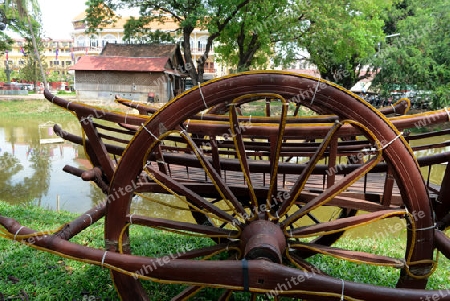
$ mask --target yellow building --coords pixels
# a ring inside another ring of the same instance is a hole
[[[44,51],[41,60],[45,60],[47,67],[47,76],[55,72],[59,75],[64,76],[69,75],[69,67],[73,65],[74,62],[71,51],[73,44],[72,39],[56,39],[47,38],[43,39],[44,45]],[[25,38],[14,38],[14,43],[11,50],[7,51],[3,56],[4,66],[5,70],[14,71],[20,73],[20,70],[25,66],[28,53],[26,53],[24,48],[26,43]]]

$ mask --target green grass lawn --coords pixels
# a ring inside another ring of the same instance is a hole
[[[37,250],[6,239],[0,238],[0,300],[119,300],[115,291],[107,269],[85,263],[63,258],[52,254]],[[137,226],[130,229],[133,253],[151,256],[161,256],[175,251],[188,244],[195,247],[211,245],[210,239],[188,237]],[[398,277],[398,270],[362,265],[316,255],[310,260],[331,275],[348,280],[393,287]],[[37,230],[48,230],[57,228],[61,225],[73,219],[75,215],[70,213],[49,211],[30,205],[19,205],[13,206],[0,201],[0,214],[14,218],[24,225]],[[397,238],[387,238],[381,242],[371,238],[356,238],[348,237],[339,241],[336,246],[350,249],[403,257],[403,242]],[[183,285],[166,285],[144,280],[144,286],[149,293],[150,299],[161,301],[169,300],[183,289]],[[103,221],[101,220],[78,235],[71,241],[97,248],[103,248]],[[440,255],[438,269],[430,278],[428,289],[442,289],[450,286],[450,260]],[[216,300],[222,291],[214,289],[206,289],[191,300]],[[249,295],[244,293],[235,293],[232,300],[249,300]],[[271,300],[264,296],[260,296],[257,300]],[[279,300],[288,300],[281,297]]]
[[[48,101],[43,99],[44,100],[10,100],[0,101],[0,117],[11,118],[32,118],[54,116],[65,116],[70,115],[70,113],[53,104]]]

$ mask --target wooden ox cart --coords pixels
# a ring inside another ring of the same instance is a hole
[[[449,162],[449,152],[417,158],[407,141],[416,140],[416,150],[449,146],[445,142],[438,145],[420,144],[423,135],[408,135],[405,130],[419,124],[449,122],[449,111],[441,110],[423,114],[388,117],[354,94],[332,83],[317,78],[284,72],[265,71],[242,73],[210,81],[183,93],[158,110],[123,100],[118,100],[130,107],[140,108],[140,114],[113,112],[66,100],[45,92],[46,99],[76,114],[86,136],[79,137],[54,126],[61,137],[84,146],[93,168],[85,171],[66,165],[66,171],[97,184],[105,194],[105,202],[82,215],[53,235],[43,235],[30,246],[110,269],[115,286],[123,300],[149,300],[140,280],[187,284],[187,288],[171,300],[187,300],[206,287],[224,289],[219,300],[228,300],[236,291],[249,291],[253,301],[260,295],[272,292],[283,283],[286,288],[278,291],[275,300],[282,296],[312,300],[426,300],[436,294],[443,300],[450,300],[450,296],[425,288],[427,280],[436,268],[435,250],[450,258],[450,240],[444,231],[450,224],[450,174],[448,166],[441,185],[434,185],[422,176],[419,168]],[[344,232],[377,221],[390,219],[395,217],[405,222],[407,234],[404,256],[398,259],[385,254],[333,247]],[[184,236],[200,236],[209,238],[213,244],[179,253],[169,260],[133,253],[131,228],[137,225],[174,232]],[[400,271],[396,288],[378,287],[331,277],[308,260],[313,256],[334,256],[343,261],[389,267]],[[105,218],[105,248],[97,249],[73,243],[68,240],[100,219]],[[161,208],[170,207],[174,214],[163,217],[133,213],[134,203],[151,194],[164,195],[157,202]],[[240,115],[242,105],[259,99],[268,99],[279,104],[276,116],[266,107],[264,117]],[[18,240],[40,234],[7,217],[0,217],[0,223],[5,229],[5,236]],[[297,114],[300,105],[319,113],[313,117],[302,117]],[[192,219],[181,222],[174,213],[181,210],[189,211]],[[443,130],[424,136],[450,134]],[[288,279],[303,279],[285,284]],[[401,112],[396,108],[385,114]],[[408,105],[402,104],[404,114]]]

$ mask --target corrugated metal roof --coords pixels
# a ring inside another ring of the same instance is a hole
[[[168,66],[169,57],[144,58],[109,56],[87,56],[87,55],[80,58],[78,62],[70,68],[70,70],[89,71],[124,71],[147,72],[164,72]]]

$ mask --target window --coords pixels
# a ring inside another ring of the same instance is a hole
[[[107,44],[105,43],[117,43],[117,41],[116,37],[110,34],[109,34],[105,36],[102,41],[102,45],[103,47]]]
[[[94,47],[92,48],[98,47],[98,37],[96,36],[92,36],[90,39],[90,47]]]
[[[85,38],[83,37],[79,37],[76,42],[78,47],[85,47]]]
[[[207,42],[206,39],[201,39],[203,40],[199,40],[197,44],[198,44],[198,49],[196,49],[200,52],[204,52],[205,51]]]

